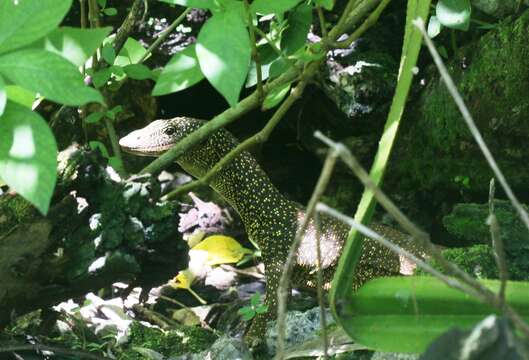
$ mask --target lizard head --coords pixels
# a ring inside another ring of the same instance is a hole
[[[199,128],[205,121],[186,117],[177,117],[170,119],[156,120],[145,127],[141,129],[133,131],[119,140],[119,144],[124,151],[133,154],[147,156],[157,156],[163,153],[169,149],[190,133]]]

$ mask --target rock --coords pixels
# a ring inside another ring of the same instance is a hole
[[[518,0],[472,0],[472,6],[480,10],[489,15],[493,16],[497,18],[502,18],[516,12],[518,8],[520,1]],[[529,4],[529,0],[524,0],[524,4],[527,5]]]
[[[223,336],[216,341],[209,349],[197,354],[188,354],[176,357],[171,357],[167,360],[201,360],[205,359],[212,360],[252,360],[253,358],[248,348],[241,339],[232,338],[227,336]]]

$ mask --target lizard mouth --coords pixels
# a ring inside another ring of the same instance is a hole
[[[137,138],[132,139],[128,136],[124,136],[126,137],[120,139],[119,142],[120,147],[127,153],[142,156],[154,156],[152,157],[158,156],[170,149],[174,144],[158,144],[155,146],[142,146],[137,144]]]

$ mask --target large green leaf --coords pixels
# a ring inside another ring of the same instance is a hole
[[[160,0],[160,1],[171,4],[179,5],[192,8],[208,9],[212,9],[217,8],[217,5],[215,4],[215,0]]]
[[[443,333],[453,327],[470,328],[489,314],[498,313],[496,309],[458,290],[449,287],[438,279],[427,276],[415,276],[413,277],[393,277],[381,278],[367,282],[346,303],[342,315],[348,317],[348,321],[344,323],[347,331],[356,342],[376,350],[394,352],[423,352],[430,342]],[[529,318],[529,282],[520,282],[508,281],[505,300],[525,318]],[[486,286],[494,291],[499,289],[500,282],[493,280],[481,281]]]
[[[232,107],[237,103],[242,85],[244,84],[249,68],[251,56],[251,49],[249,36],[246,27],[245,23],[239,15],[239,11],[233,6],[229,10],[217,13],[210,18],[203,26],[198,36],[196,47],[196,53],[202,72],[208,80],[225,98]]]
[[[55,30],[32,46],[37,47],[41,46],[48,51],[58,54],[71,62],[78,67],[84,65],[87,60],[92,56],[112,29],[111,27],[91,29],[86,29],[67,27],[63,27]]]
[[[10,187],[37,207],[43,214],[47,213],[56,181],[56,165],[57,147],[54,136],[46,123],[40,115],[24,107],[9,101],[4,113],[0,118],[0,176]]]
[[[36,98],[36,93],[28,90],[24,88],[17,85],[7,85],[6,87],[7,99],[20,105],[22,105],[27,108],[31,109],[34,102]]]
[[[289,10],[298,4],[302,0],[255,0],[251,5],[251,10],[254,12],[264,14],[278,13],[282,13]]]
[[[436,16],[440,23],[446,27],[465,31],[468,30],[470,23],[471,9],[471,5],[470,0],[440,0],[436,6]]]
[[[7,0],[0,0],[0,54],[15,49],[33,42],[38,39],[44,36],[57,27],[70,8],[72,0],[23,0],[19,1]]]
[[[281,41],[281,47],[287,55],[293,54],[305,44],[307,40],[307,36],[312,22],[312,7],[303,3],[293,11],[290,14],[288,18],[288,27],[283,33]]]
[[[85,85],[80,73],[74,65],[58,55],[45,50],[30,49],[13,52],[0,56],[0,73],[13,82],[29,90],[37,92],[49,99],[67,105],[81,105],[90,102],[103,102],[102,96],[96,90]]]
[[[7,91],[5,82],[2,76],[0,74],[0,115],[1,117],[4,112],[7,101]]]
[[[195,50],[195,45],[192,45],[174,55],[163,69],[152,92],[153,96],[158,96],[180,91],[192,86],[204,78],[197,60]]]

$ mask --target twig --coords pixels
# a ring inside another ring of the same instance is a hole
[[[322,37],[327,37],[327,34],[326,23],[323,11],[321,6],[317,6],[316,8],[319,20],[321,31]]]
[[[121,149],[119,145],[119,141],[115,130],[113,122],[108,116],[104,116],[104,120],[107,130],[113,153],[117,160],[119,165],[119,169],[117,169],[120,173],[121,176],[126,176],[126,173],[122,173],[125,171],[124,164],[121,152]]]
[[[319,215],[317,210],[314,213],[314,222],[316,234],[317,273],[317,294],[318,302],[320,310],[320,318],[321,336],[323,347],[323,358],[328,360],[328,349],[329,345],[328,343],[326,314],[324,302],[324,291],[323,274],[323,270],[321,266],[322,262],[321,249],[321,224]]]
[[[380,16],[384,10],[391,0],[383,0],[377,7],[359,27],[346,39],[342,41],[333,43],[332,46],[336,48],[347,48],[356,40],[362,35],[371,27],[376,24]]]
[[[504,245],[501,238],[500,229],[494,209],[494,204],[495,184],[493,177],[490,182],[489,193],[489,216],[486,223],[489,224],[494,252],[494,257],[499,271],[500,287],[498,295],[502,306],[505,301],[505,293],[508,276],[508,271],[505,256]]]
[[[291,92],[287,98],[276,111],[262,130],[252,136],[236,146],[218,162],[201,178],[179,187],[174,190],[163,197],[162,200],[167,200],[172,199],[188,192],[200,186],[208,185],[218,173],[220,171],[230,164],[233,160],[243,152],[258,144],[267,141],[273,130],[281,120],[290,108],[301,96],[306,85],[306,81],[301,81]]]
[[[292,271],[295,262],[297,258],[296,254],[311,219],[315,211],[316,205],[327,187],[335,165],[339,153],[336,149],[332,149],[327,156],[317,183],[315,187],[306,209],[305,215],[301,224],[297,230],[295,238],[292,244],[282,272],[277,293],[278,299],[277,324],[277,331],[278,335],[276,353],[276,359],[280,360],[284,359],[285,342],[286,334],[286,311],[287,305],[289,284]]]
[[[63,348],[38,344],[25,344],[23,345],[8,345],[4,346],[0,345],[0,353],[22,351],[34,351],[38,352],[47,351],[53,352],[57,354],[60,354],[72,356],[78,359],[105,360],[109,360],[111,358],[101,355],[97,355],[89,353],[84,351],[76,350],[65,349]]]
[[[529,216],[513,192],[511,188],[490,151],[485,142],[470,113],[446,68],[432,41],[428,36],[424,27],[424,22],[421,20],[417,20],[413,23],[421,32],[428,48],[443,80],[449,92],[453,98],[463,117],[470,131],[474,137],[483,154],[507,196],[517,211],[522,221],[529,231]]]
[[[142,9],[143,0],[134,0],[128,15],[119,28],[116,33],[115,39],[113,44],[116,54],[118,54],[136,25],[143,16]]]
[[[246,13],[248,18],[248,23],[252,53],[252,57],[255,63],[256,68],[257,86],[257,92],[260,103],[264,100],[264,93],[262,87],[262,68],[260,59],[256,44],[255,28],[254,23],[254,19],[251,11],[250,10],[250,6],[248,0],[244,0],[244,4]]]
[[[188,8],[183,11],[181,15],[176,18],[171,24],[171,25],[161,32],[156,40],[151,44],[143,55],[137,63],[143,63],[146,59],[152,52],[153,50],[157,48],[178,25],[185,19],[187,15],[193,8]]]

